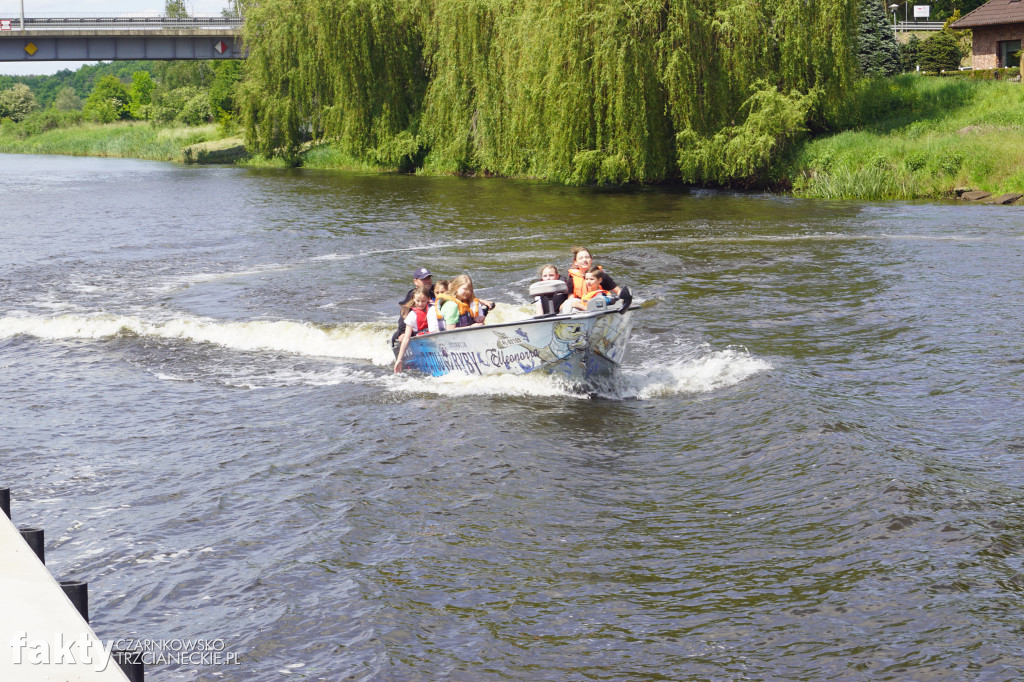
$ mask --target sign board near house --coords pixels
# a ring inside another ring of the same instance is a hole
[[[930,5],[914,5],[914,15],[915,19],[920,18],[925,18],[927,19],[930,15]]]

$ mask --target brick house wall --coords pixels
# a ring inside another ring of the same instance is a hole
[[[974,27],[972,41],[973,69],[991,69],[1000,67],[997,46],[998,42],[1008,40],[1021,40],[1024,47],[1024,23],[997,25],[986,27]]]

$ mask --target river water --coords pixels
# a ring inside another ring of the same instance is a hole
[[[15,523],[46,528],[48,565],[55,576],[89,580],[93,627],[101,639],[203,640],[237,656],[238,663],[156,662],[146,674],[158,680],[452,680],[1015,679],[1024,674],[1024,214],[1018,208],[928,203],[827,202],[693,190],[600,191],[512,181],[183,166],[127,160],[0,155],[0,484],[12,487]],[[392,374],[388,339],[415,266],[445,277],[468,271],[503,321],[527,314],[527,286],[546,261],[563,266],[579,242],[642,302],[621,377],[591,396],[544,378],[451,379]]]

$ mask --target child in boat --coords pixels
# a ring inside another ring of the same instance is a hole
[[[447,280],[441,280],[434,284],[433,290],[434,300],[441,294],[448,293],[449,281]]]
[[[540,277],[541,281],[551,281],[561,279],[556,266],[552,264],[547,264],[542,267],[540,271]],[[552,295],[553,306],[554,310],[558,311],[568,298],[568,293],[564,294],[556,294]],[[541,315],[545,314],[542,301],[539,298],[536,302],[536,314]]]
[[[580,298],[572,300],[571,305],[573,309],[582,310],[587,310],[588,305],[590,300],[598,296],[603,296],[610,303],[613,294],[602,287],[602,277],[603,271],[601,267],[594,265],[589,268],[584,275],[584,291]]]
[[[588,248],[577,246],[572,249],[573,261],[569,267],[566,279],[571,295],[576,298],[581,298],[584,291],[584,274],[593,266],[593,257]],[[620,295],[620,287],[602,268],[602,288],[616,295]]]
[[[414,291],[412,299],[402,309],[402,314],[405,324],[405,331],[402,337],[394,368],[394,373],[401,373],[404,357],[410,341],[414,335],[429,333],[439,331],[439,322],[437,313],[431,303],[432,290],[428,287],[419,287]]]
[[[487,312],[494,307],[494,302],[475,298],[472,280],[468,275],[460,275],[451,280],[448,293],[440,294],[438,298],[439,309],[448,329],[471,326],[482,325]]]

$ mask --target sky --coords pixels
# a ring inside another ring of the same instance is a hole
[[[46,16],[66,13],[73,16],[100,15],[115,15],[123,13],[163,12],[164,0],[23,0],[25,16]],[[76,70],[84,64],[94,64],[98,62],[53,61],[55,62],[0,62],[0,75],[50,75],[64,69]],[[230,4],[227,0],[185,0],[185,4],[190,13],[218,13]],[[0,0],[0,15],[19,17],[22,3],[18,0]]]

